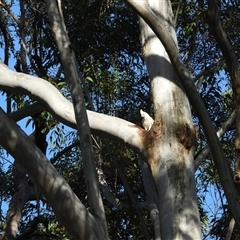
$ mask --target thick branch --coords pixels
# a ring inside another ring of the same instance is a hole
[[[83,94],[79,80],[79,72],[76,59],[68,37],[65,25],[62,14],[60,17],[61,8],[61,4],[57,5],[55,0],[45,1],[46,7],[48,14],[49,20],[57,45],[60,55],[64,71],[68,85],[69,86],[74,108],[75,116],[80,142],[81,152],[83,161],[83,165],[85,176],[85,180],[87,191],[89,195],[89,203],[92,211],[97,217],[100,221],[107,237],[107,233],[108,235],[106,218],[103,204],[100,190],[97,178],[95,163],[94,161],[92,147],[91,135]]]
[[[237,191],[233,183],[232,178],[230,171],[226,171],[229,167],[226,160],[224,155],[223,150],[218,139],[210,118],[202,101],[198,93],[191,77],[188,70],[183,63],[180,56],[178,48],[175,43],[165,26],[165,22],[155,15],[153,11],[145,1],[130,0],[126,0],[138,13],[147,23],[152,29],[161,41],[165,48],[168,54],[173,66],[176,73],[187,94],[188,98],[199,118],[199,119],[203,126],[211,151],[219,174],[221,182],[225,192],[232,214],[237,222],[238,226],[240,226],[240,210],[239,199]]]
[[[76,122],[72,104],[50,83],[43,79],[32,76],[22,73],[15,72],[10,69],[0,60],[0,89],[16,93],[17,92],[29,95],[35,98],[59,121],[73,128],[76,128]],[[90,111],[87,111],[90,127],[92,133],[104,137],[109,138],[126,143],[132,147],[142,149],[142,144],[139,136],[143,130],[137,125],[119,118],[106,115]],[[21,118],[32,115],[30,106],[29,108],[22,112],[20,118],[17,113],[12,113],[11,116],[18,121]],[[34,112],[41,111],[41,106],[39,110],[34,108]]]
[[[7,115],[10,117],[16,122],[17,122],[25,118],[26,117],[33,116],[42,112],[46,110],[42,105],[38,103],[34,103],[34,104],[24,107],[16,111],[9,114]]]
[[[22,167],[45,196],[52,207],[57,217],[70,233],[77,239],[101,239],[99,232],[101,232],[98,223],[95,219],[78,199],[69,186],[43,154],[20,128],[0,109],[0,130],[1,134],[0,143],[13,157]],[[103,237],[102,239],[107,239]]]

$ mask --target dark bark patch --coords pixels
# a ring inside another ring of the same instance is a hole
[[[178,196],[180,195],[176,196],[180,198],[185,198],[185,191],[183,190],[185,186],[184,177],[184,173],[186,166],[184,162],[177,164],[172,164],[168,170],[168,176],[170,180],[171,188],[172,186],[175,190],[175,193],[180,194],[182,194],[182,196]]]
[[[196,129],[194,127],[190,127],[186,122],[185,124],[179,125],[178,126],[176,130],[176,135],[178,139],[184,147],[188,150],[192,148],[192,147],[196,145]]]
[[[240,182],[236,182],[236,179],[234,179],[235,183],[234,181],[235,185],[235,186],[239,194],[240,194]],[[235,175],[234,177],[236,177]],[[238,175],[238,177],[239,177],[239,176]]]
[[[155,120],[150,132],[152,139],[156,139],[160,137],[162,133],[162,120]]]
[[[240,174],[238,172],[236,175],[235,173],[234,179],[235,183],[239,184],[240,186]]]
[[[142,129],[142,131],[139,131],[143,143],[144,149],[143,153],[148,161],[147,162],[150,167],[151,170],[152,168],[153,170],[154,166],[158,165],[159,161],[159,158],[155,156],[157,155],[155,154],[156,148],[155,150],[156,139],[158,139],[161,137],[162,133],[162,124],[161,120],[155,120],[153,125],[151,129],[148,131],[146,131]]]

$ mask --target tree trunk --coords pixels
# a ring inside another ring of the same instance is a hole
[[[161,239],[201,239],[200,222],[197,202],[194,176],[193,161],[196,139],[196,132],[192,121],[189,103],[185,93],[178,79],[175,74],[168,56],[163,46],[153,32],[144,21],[140,19],[141,38],[144,56],[150,77],[151,85],[151,91],[154,107],[155,121],[150,131],[145,131],[144,138],[145,152],[157,189],[159,199],[158,203],[160,223]],[[159,1],[149,0],[149,4],[154,11],[165,23],[177,45],[175,30],[173,26],[171,5],[170,1]]]

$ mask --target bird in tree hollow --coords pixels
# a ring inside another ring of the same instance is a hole
[[[140,110],[140,114],[142,118],[142,125],[145,130],[148,131],[150,130],[152,126],[154,121],[152,117],[150,116],[149,115],[149,114],[145,112],[141,109]]]

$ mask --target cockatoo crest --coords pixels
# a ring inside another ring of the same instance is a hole
[[[140,114],[142,118],[142,125],[145,130],[148,131],[150,130],[152,126],[154,121],[152,117],[150,116],[149,115],[149,114],[145,112],[141,109],[140,110]]]

